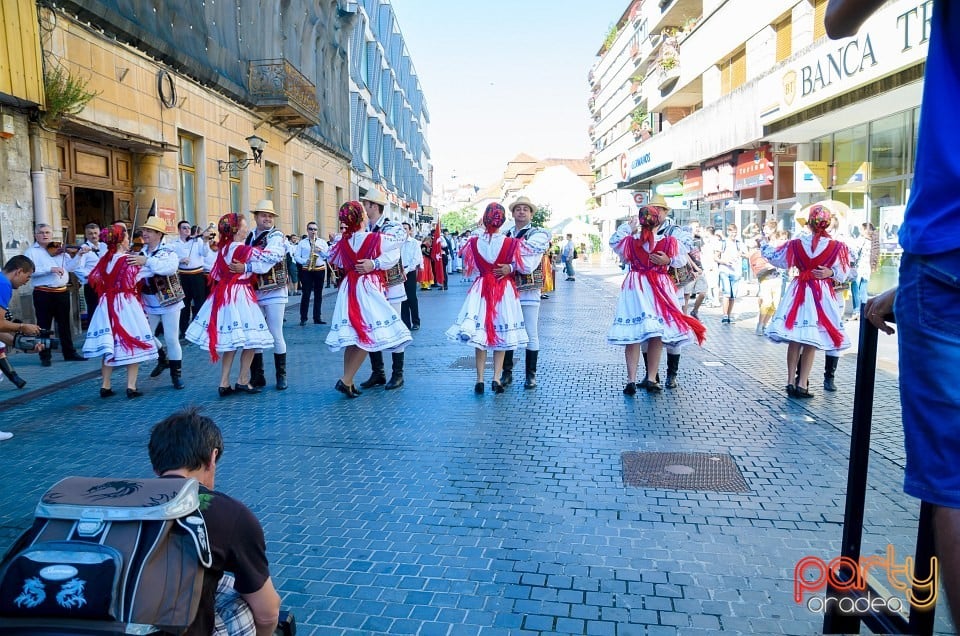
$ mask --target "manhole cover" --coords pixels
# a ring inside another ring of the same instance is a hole
[[[458,358],[451,364],[449,368],[454,369],[475,370],[475,358],[472,354],[471,356],[465,356]],[[492,353],[488,353],[485,367],[492,368],[493,365]],[[521,360],[521,369],[523,364]]]
[[[724,492],[750,492],[749,488],[739,469],[731,456],[726,454],[693,453],[637,452],[625,452],[621,454],[624,486],[671,489],[696,490]]]

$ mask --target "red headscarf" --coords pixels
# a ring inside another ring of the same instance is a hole
[[[641,242],[646,242],[652,251],[656,243],[654,231],[662,222],[663,218],[663,210],[657,206],[650,206],[641,207],[638,215],[641,228]]]
[[[831,238],[828,231],[831,221],[832,214],[828,207],[820,204],[815,204],[809,209],[807,224],[813,235],[811,249],[816,250],[820,238]]]
[[[362,204],[357,201],[347,201],[340,207],[338,215],[339,221],[347,228],[343,233],[343,239],[348,239],[354,233],[359,230],[363,221],[365,214]]]
[[[483,216],[483,224],[487,233],[490,234],[496,233],[504,223],[506,218],[506,212],[503,206],[495,201],[486,206]]]

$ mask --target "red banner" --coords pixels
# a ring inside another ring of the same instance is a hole
[[[773,181],[772,162],[767,153],[767,146],[753,152],[745,151],[738,157],[735,175],[734,190],[739,190],[763,186]]]
[[[699,168],[685,171],[683,179],[683,195],[684,199],[691,200],[703,198],[703,183],[702,170]]]

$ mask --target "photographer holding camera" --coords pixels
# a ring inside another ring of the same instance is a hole
[[[18,388],[22,388],[26,383],[16,373],[6,356],[6,345],[13,346],[15,337],[20,335],[33,336],[40,335],[41,330],[39,326],[14,322],[7,318],[9,306],[12,298],[13,290],[29,282],[35,269],[33,262],[25,256],[20,255],[12,257],[4,266],[0,278],[0,369]],[[11,433],[0,431],[0,441],[13,437]],[[42,349],[42,344],[37,344],[34,350],[38,352]]]

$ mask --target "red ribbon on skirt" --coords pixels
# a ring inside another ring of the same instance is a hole
[[[331,250],[331,260],[338,266],[344,269],[347,283],[348,320],[355,331],[361,344],[372,345],[374,341],[370,334],[372,327],[364,320],[357,295],[358,285],[366,281],[372,281],[381,291],[385,291],[386,273],[381,270],[375,270],[367,274],[361,274],[356,271],[356,265],[359,260],[367,259],[372,260],[378,258],[381,253],[380,237],[376,234],[370,233],[365,238],[359,249],[354,251],[348,236],[344,236]]]
[[[129,263],[125,256],[119,256],[114,265],[112,271],[107,272],[107,267],[112,259],[111,255],[105,255],[90,273],[88,281],[91,286],[105,301],[109,322],[115,339],[121,347],[131,352],[137,349],[147,350],[151,348],[150,344],[134,337],[124,327],[120,319],[121,301],[137,302],[137,284],[136,277],[141,267]]]
[[[514,278],[511,274],[500,278],[496,278],[496,269],[498,265],[507,264],[514,264],[519,244],[517,239],[506,237],[494,262],[490,263],[481,256],[477,245],[479,237],[473,237],[469,240],[467,249],[471,254],[473,263],[465,262],[468,274],[475,265],[480,274],[473,286],[480,285],[480,292],[485,304],[484,326],[487,336],[487,346],[499,345],[502,341],[496,331],[495,324],[498,307],[509,287],[515,297],[519,297]]]
[[[839,327],[830,320],[822,307],[825,288],[834,300],[836,296],[831,279],[815,279],[812,271],[821,266],[830,267],[839,260],[843,261],[845,256],[844,247],[839,241],[829,240],[828,246],[816,257],[809,256],[803,248],[801,239],[793,239],[788,246],[787,259],[790,265],[800,270],[796,280],[797,286],[793,301],[785,318],[785,327],[792,330],[795,325],[799,310],[805,299],[805,290],[809,289],[813,297],[819,324],[826,330],[835,347],[839,348],[843,341],[843,334]]]
[[[219,250],[211,275],[213,282],[212,294],[213,298],[207,331],[209,344],[208,346],[212,361],[217,362],[220,358],[216,348],[218,343],[219,312],[226,304],[236,302],[239,293],[246,294],[252,303],[256,303],[256,297],[252,288],[252,278],[240,280],[244,273],[232,273],[224,257],[230,248],[226,246]],[[243,263],[248,262],[255,249],[250,246],[239,245],[235,250],[232,256],[233,261]]]

